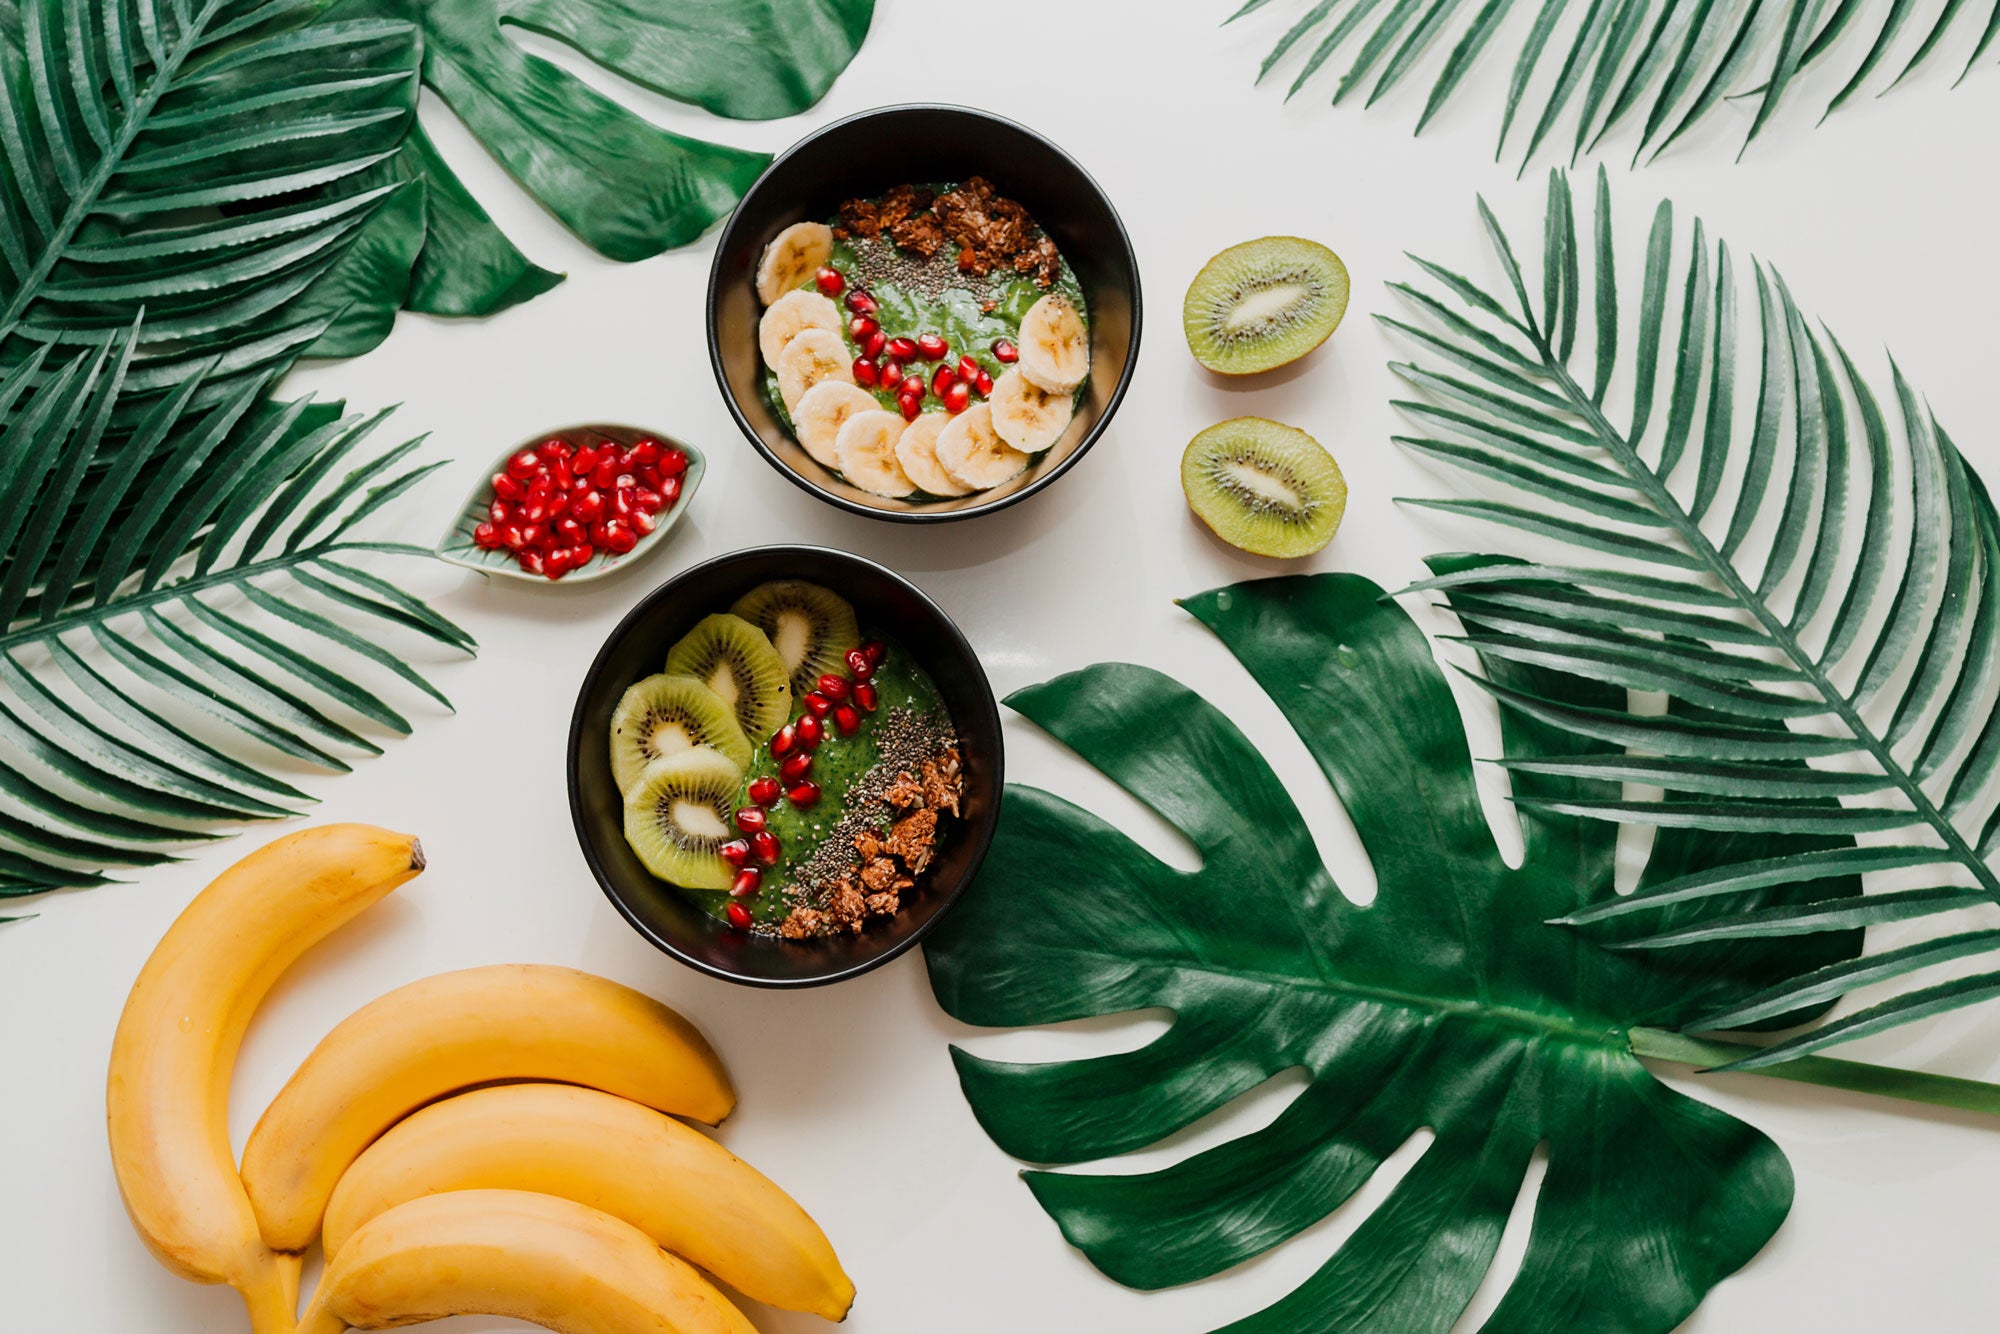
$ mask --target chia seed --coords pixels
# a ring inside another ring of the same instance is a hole
[[[851,278],[865,289],[892,284],[931,304],[943,304],[947,292],[966,292],[979,302],[999,300],[1005,292],[993,279],[1000,276],[997,272],[981,277],[959,271],[953,248],[948,245],[927,258],[901,248],[888,239],[852,237],[847,243],[853,254]]]

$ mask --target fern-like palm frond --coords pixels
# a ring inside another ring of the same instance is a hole
[[[206,409],[214,388],[199,373],[158,399],[115,447],[106,434],[143,340],[133,330],[58,362],[45,346],[0,379],[0,674],[0,898],[103,882],[102,867],[170,861],[172,847],[214,837],[218,824],[290,815],[307,795],[267,770],[278,755],[330,770],[348,768],[341,752],[378,752],[364,725],[407,734],[411,724],[364,676],[387,674],[443,704],[443,696],[388,642],[408,630],[463,652],[473,645],[466,633],[364,564],[377,553],[427,555],[421,549],[367,540],[356,528],[440,464],[397,471],[417,440],[336,474],[381,417],[336,419],[306,403],[266,404],[264,379],[242,380]]]
[[[1895,870],[1906,887],[1867,896],[1721,915],[1619,946],[1656,949],[1733,937],[1782,937],[1924,918],[1945,929],[1937,938],[1820,970],[1701,1021],[1708,1029],[1751,1025],[1930,967],[2000,950],[2000,936],[1964,911],[2000,899],[2000,807],[1992,782],[2000,757],[2000,521],[1984,487],[1897,369],[1889,407],[1835,338],[1810,326],[1776,272],[1753,262],[1747,289],[1726,243],[1710,244],[1698,220],[1682,243],[1670,203],[1659,206],[1640,265],[1619,271],[1608,184],[1600,171],[1594,221],[1584,241],[1567,178],[1552,174],[1538,282],[1523,270],[1494,214],[1479,204],[1505,283],[1494,290],[1419,259],[1428,284],[1397,286],[1416,316],[1384,321],[1417,344],[1419,360],[1393,368],[1424,397],[1398,404],[1421,428],[1399,442],[1519,496],[1412,502],[1497,523],[1583,554],[1533,563],[1495,557],[1418,587],[1448,587],[1466,639],[1484,657],[1563,670],[1671,700],[1667,712],[1586,709],[1489,682],[1501,705],[1567,731],[1627,747],[1621,755],[1516,767],[1664,789],[1665,797],[1545,803],[1572,814],[1672,828],[1849,835],[1854,845],[1712,870],[1577,914],[1574,927],[1780,883]],[[1779,1045],[1762,1064],[2000,994],[2000,952],[1993,970],[1915,987]]]
[[[366,169],[393,154],[413,120],[420,48],[413,24],[390,18],[320,19],[315,0],[5,0],[6,55],[0,66],[0,365],[22,365],[53,345],[60,360],[145,316],[144,334],[121,381],[128,395],[159,395],[203,371],[195,407],[213,406],[292,357],[323,330],[327,319],[287,320],[283,308],[328,271],[395,185],[370,182]]]
[[[1495,154],[1519,124],[1526,135],[1523,164],[1568,120],[1572,161],[1621,125],[1644,123],[1633,159],[1659,153],[1732,98],[1754,101],[1755,111],[1743,145],[1755,140],[1806,70],[1841,53],[1859,53],[1824,109],[1830,115],[1885,69],[1897,70],[1886,89],[1927,63],[1954,30],[1975,32],[1959,78],[1970,72],[2000,41],[2000,4],[1948,0],[1926,26],[1914,24],[1909,0],[1580,0],[1532,0],[1522,6],[1526,26],[1508,84]],[[1451,44],[1417,123],[1421,132],[1487,52],[1516,7],[1513,0],[1302,0],[1303,14],[1279,39],[1261,66],[1260,80],[1296,50],[1308,52],[1290,87],[1295,95],[1343,48],[1354,53],[1332,92],[1335,104],[1366,84],[1370,106],[1414,71],[1432,48]],[[1271,0],[1248,0],[1228,22],[1264,8]]]

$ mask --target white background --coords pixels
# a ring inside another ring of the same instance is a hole
[[[1390,587],[1419,575],[1419,556],[1481,540],[1390,502],[1449,486],[1391,445],[1394,344],[1367,316],[1392,308],[1381,283],[1413,276],[1406,250],[1490,277],[1472,201],[1482,191],[1519,236],[1537,234],[1542,183],[1492,163],[1491,126],[1519,27],[1420,140],[1408,133],[1428,87],[1424,72],[1383,106],[1326,108],[1327,76],[1289,105],[1250,78],[1292,8],[1218,32],[1228,0],[1156,6],[1023,0],[996,10],[883,0],[868,44],[824,104],[795,122],[720,126],[535,45],[661,123],[775,151],[815,125],[872,105],[921,97],[963,101],[1021,119],[1062,143],[1097,175],[1123,213],[1143,264],[1148,325],[1136,382],[1112,430],[1058,487],[1000,516],[919,531],[846,516],[798,491],[749,450],[723,411],[704,354],[701,302],[712,243],[625,267],[594,257],[516,190],[439,105],[424,111],[447,156],[533,258],[571,275],[553,294],[480,325],[404,317],[389,343],[364,359],[302,371],[293,384],[368,409],[401,401],[382,439],[431,432],[423,457],[456,460],[397,511],[397,536],[429,544],[466,487],[509,444],[542,428],[589,419],[626,421],[681,435],[710,451],[711,472],[694,512],[650,562],[594,585],[544,588],[420,568],[411,576],[482,641],[478,660],[434,663],[456,715],[413,704],[418,732],[344,777],[313,777],[317,818],[376,821],[420,834],[432,869],[294,970],[257,1020],[238,1066],[233,1109],[237,1143],[302,1054],[338,1018],[386,989],[441,970],[506,960],[575,964],[644,988],[693,1016],[727,1057],[742,1097],[722,1139],[797,1195],[833,1237],[861,1291],[849,1327],[870,1334],[1020,1329],[1199,1331],[1266,1306],[1314,1270],[1409,1163],[1406,1151],[1350,1206],[1295,1241],[1214,1281],[1154,1296],[1119,1289],[1068,1249],[958,1096],[946,1044],[1020,1058],[1138,1044],[1159,1021],[1079,1025],[1064,1033],[978,1034],[939,1014],[916,956],[832,990],[773,995],[702,979],[651,950],[616,917],[584,869],[564,806],[563,741],[575,686],[606,631],[643,592],[687,563],[774,540],[824,542],[886,561],[922,584],[962,623],[1001,693],[1098,659],[1129,658],[1173,671],[1221,701],[1277,760],[1349,892],[1373,892],[1351,832],[1275,711],[1171,598],[1271,570],[1208,539],[1180,502],[1176,460],[1195,430],[1252,411],[1305,428],[1336,453],[1353,489],[1345,528],[1306,569],[1359,571]],[[1993,312],[2000,299],[1993,127],[2000,126],[2000,69],[1987,67],[1950,92],[1970,28],[1906,87],[1810,126],[1835,82],[1815,78],[1739,166],[1731,162],[1749,113],[1739,106],[1650,169],[1612,168],[1629,254],[1661,194],[1745,252],[1778,262],[1800,302],[1878,368],[1886,345],[1987,477],[2000,477]],[[192,1333],[244,1327],[234,1294],[176,1281],[147,1256],[123,1219],[103,1145],[101,1088],[108,1042],[128,985],[171,918],[221,867],[278,831],[266,826],[125,885],[41,901],[39,920],[0,929],[0,1331]],[[1990,1331],[2000,1314],[1989,1201],[2000,1195],[2000,1125],[1743,1077],[1666,1076],[1769,1131],[1799,1177],[1793,1217],[1763,1254],[1716,1291],[1688,1327],[1700,1331]],[[1177,325],[1185,283],[1217,248],[1267,232],[1315,236],[1341,252],[1355,277],[1354,307],[1330,346],[1276,381],[1228,388],[1194,368]],[[1864,1054],[1970,1076],[2000,1078],[2000,1011],[1878,1040]],[[1009,722],[1009,774],[1141,820],[1017,719]],[[1175,1141],[1111,1169],[1154,1166],[1267,1121],[1297,1086],[1281,1079]],[[1499,1264],[1461,1328],[1474,1328],[1510,1276],[1526,1222],[1518,1209]],[[813,1329],[813,1318],[755,1311],[766,1331]],[[439,1329],[497,1331],[508,1323],[466,1319]]]

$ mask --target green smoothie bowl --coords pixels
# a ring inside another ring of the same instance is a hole
[[[710,976],[766,987],[812,986],[854,977],[915,946],[975,875],[995,832],[1002,784],[1002,736],[995,698],[974,653],[952,621],[915,586],[877,563],[829,549],[786,545],[737,551],[684,572],[646,597],[612,633],[585,676],[573,714],[568,750],[570,809],[586,862],[617,910],[656,947]]]
[[[816,132],[779,157],[747,192],[721,233],[711,274],[707,308],[710,361],[732,413],[754,448],[797,485],[850,512],[902,522],[949,522],[1006,507],[1046,487],[1076,464],[1109,425],[1137,363],[1141,317],[1140,283],[1131,243],[1109,199],[1078,163],[1049,141],[1018,124],[970,108],[911,104],[868,111]]]

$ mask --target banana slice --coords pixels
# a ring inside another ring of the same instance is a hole
[[[822,329],[839,336],[844,326],[839,309],[830,299],[814,290],[793,290],[782,295],[766,309],[759,323],[760,348],[765,364],[774,369],[784,348],[792,338],[808,329]]]
[[[943,468],[936,457],[936,442],[951,418],[947,413],[927,411],[905,426],[896,444],[896,457],[905,472],[919,489],[933,495],[951,497],[969,494],[971,490],[953,479]]]
[[[1036,385],[1052,394],[1066,394],[1075,390],[1087,376],[1090,364],[1089,339],[1080,314],[1068,298],[1052,293],[1037,300],[1025,314],[1018,332],[1018,371]]]
[[[1056,443],[1070,424],[1074,405],[1068,393],[1050,393],[1025,376],[1018,366],[1004,373],[996,383],[989,400],[993,428],[1008,445],[1027,454],[1041,453]]]
[[[978,403],[952,419],[941,431],[935,443],[935,457],[948,475],[962,486],[977,491],[1000,485],[1023,472],[1031,461],[1029,455],[1013,448],[1004,441],[995,428],[993,411],[988,403]]]
[[[818,384],[828,381],[836,381],[852,385],[854,381],[845,343],[839,335],[823,329],[813,328],[795,335],[785,346],[776,363],[777,378],[781,398],[788,413],[796,414],[797,407],[806,392]]]
[[[873,395],[856,385],[836,380],[826,380],[812,387],[799,398],[793,416],[796,438],[811,457],[826,467],[837,467],[835,442],[845,422],[859,413],[878,410],[881,405]]]
[[[915,484],[897,461],[896,446],[906,424],[899,413],[876,409],[855,414],[840,428],[834,446],[837,465],[850,483],[874,494],[894,498],[908,496],[915,490]]]
[[[813,222],[801,222],[786,228],[767,246],[760,260],[756,280],[758,296],[766,306],[773,305],[785,294],[810,282],[818,268],[826,264],[832,255],[833,237],[829,225]]]

